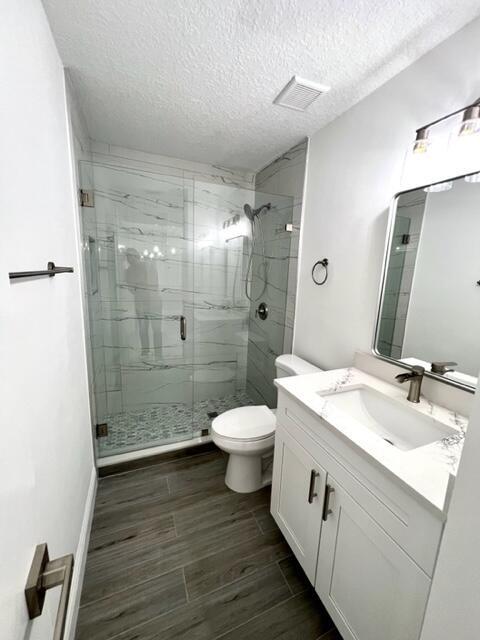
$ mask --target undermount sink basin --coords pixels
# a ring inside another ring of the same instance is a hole
[[[416,410],[367,386],[361,386],[330,393],[318,392],[330,405],[347,414],[384,440],[399,449],[405,451],[421,447],[454,434],[455,430],[431,417]]]

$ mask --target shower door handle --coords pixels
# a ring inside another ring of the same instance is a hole
[[[182,315],[181,317],[180,315],[180,336],[182,341],[185,341],[187,336],[187,322],[186,317]]]

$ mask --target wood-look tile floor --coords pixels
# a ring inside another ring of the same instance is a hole
[[[213,640],[220,638],[227,640],[341,640],[329,616],[305,577],[269,513],[270,488],[250,494],[236,494],[224,485],[226,458],[217,450],[211,450],[100,479],[97,497],[78,622],[76,640]]]

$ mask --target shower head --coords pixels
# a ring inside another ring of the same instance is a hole
[[[246,216],[249,220],[253,222],[253,221],[259,214],[263,212],[263,210],[269,210],[271,207],[271,203],[266,203],[268,204],[263,205],[256,209],[252,209],[252,208],[249,204],[245,204],[244,207],[244,212]]]

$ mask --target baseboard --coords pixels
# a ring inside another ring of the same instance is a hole
[[[72,581],[64,636],[65,640],[74,640],[84,576],[90,535],[95,503],[97,484],[97,471],[94,466],[92,470],[80,535],[76,552],[74,556],[74,571]]]

